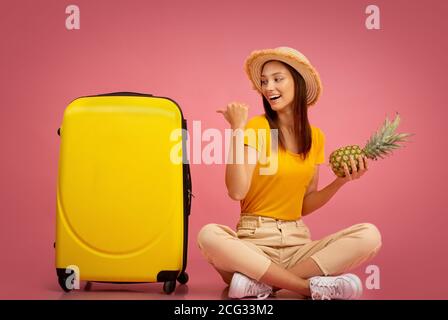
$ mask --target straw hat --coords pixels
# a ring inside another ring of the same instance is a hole
[[[308,106],[314,105],[317,101],[321,94],[323,89],[319,75],[315,68],[311,64],[305,55],[294,49],[287,47],[280,47],[273,49],[266,49],[253,51],[246,60],[244,66],[247,74],[253,85],[253,88],[262,94],[261,81],[261,74],[264,63],[271,60],[276,60],[281,61],[289,65],[299,72],[305,80],[307,93],[307,102]]]

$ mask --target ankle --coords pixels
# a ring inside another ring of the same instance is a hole
[[[301,288],[298,292],[300,294],[306,297],[311,297],[312,293],[310,287],[310,282],[309,280],[305,280],[304,284],[303,282]]]
[[[310,281],[311,280],[307,279],[305,281],[305,289],[309,290],[310,288]]]

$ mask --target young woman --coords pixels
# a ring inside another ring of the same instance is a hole
[[[368,169],[367,158],[360,158],[359,169],[351,159],[352,175],[345,165],[345,178],[338,177],[325,188],[318,191],[319,165],[325,162],[324,148],[325,136],[320,129],[308,123],[308,108],[316,103],[322,91],[321,81],[317,72],[305,56],[292,48],[281,47],[251,52],[245,63],[245,70],[254,87],[262,96],[265,114],[254,117],[248,121],[248,106],[242,103],[230,103],[225,110],[218,110],[236,132],[241,130],[263,132],[268,131],[268,135],[255,135],[255,141],[248,139],[248,133],[244,138],[244,162],[235,161],[237,141],[236,133],[231,142],[225,180],[229,196],[241,203],[241,214],[235,231],[225,225],[207,224],[198,233],[198,245],[207,261],[217,270],[229,287],[229,298],[240,298],[254,296],[265,298],[277,290],[286,289],[314,299],[358,299],[362,293],[362,284],[357,275],[345,273],[373,257],[381,246],[381,235],[374,225],[367,223],[357,224],[318,240],[311,240],[309,230],[302,219],[328,202],[343,185],[362,176]],[[263,173],[261,169],[272,164],[273,158],[277,164],[274,172]],[[272,147],[278,145],[277,151]]]

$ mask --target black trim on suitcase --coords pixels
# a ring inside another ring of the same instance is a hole
[[[192,191],[192,184],[191,177],[190,168],[187,155],[187,149],[186,144],[188,136],[187,136],[186,132],[188,132],[187,126],[187,122],[184,118],[182,121],[183,136],[182,137],[183,161],[183,171],[184,193],[184,246],[183,267],[181,273],[185,272],[187,261],[188,235],[188,230],[189,216],[191,211]]]

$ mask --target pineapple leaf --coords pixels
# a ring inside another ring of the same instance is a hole
[[[371,159],[377,160],[377,157],[382,158],[389,155],[393,153],[392,151],[403,147],[400,143],[409,141],[405,138],[412,136],[414,134],[406,133],[395,133],[395,132],[399,125],[401,120],[397,111],[395,117],[392,122],[387,116],[382,126],[375,132],[371,136],[367,141],[365,146],[363,150],[367,157]]]

